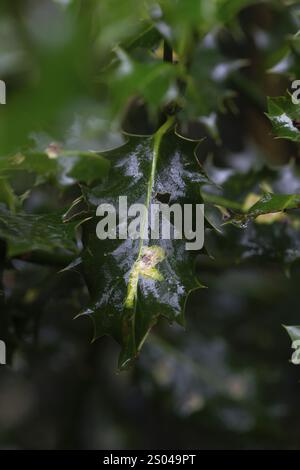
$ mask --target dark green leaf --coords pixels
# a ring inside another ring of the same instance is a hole
[[[291,361],[293,364],[298,365],[300,364],[300,326],[284,326],[290,337],[292,341],[292,348],[295,349],[294,353],[292,354]]]
[[[25,151],[10,157],[4,157],[0,158],[0,174],[7,175],[7,177],[13,177],[15,171],[25,171],[32,172],[44,179],[51,178],[58,181],[62,185],[72,184],[78,182],[90,183],[102,179],[107,175],[109,164],[103,157],[95,152],[85,152],[73,150],[64,150],[60,145],[52,143],[44,152]]]
[[[278,263],[288,268],[291,264],[300,259],[300,250],[299,229],[288,220],[284,220],[271,223],[257,223],[252,221],[242,228],[231,225],[226,225],[222,227],[223,231],[222,235],[211,230],[206,232],[205,242],[205,246],[209,254],[214,257],[217,261],[226,259],[228,263],[236,263],[252,259]]]
[[[235,95],[228,87],[228,80],[234,72],[246,65],[245,60],[229,60],[224,57],[218,49],[216,44],[212,39],[213,44],[205,45],[201,44],[196,50],[191,61],[191,65],[186,77],[187,85],[185,95],[186,107],[190,116],[194,118],[202,116],[207,116],[216,111],[224,108],[223,104],[225,99]]]
[[[185,240],[133,240],[129,238],[125,240],[99,240],[96,235],[97,217],[83,224],[84,251],[82,257],[84,275],[93,301],[84,313],[93,318],[95,329],[95,337],[103,335],[111,335],[123,346],[119,362],[120,368],[126,368],[138,354],[149,332],[160,316],[184,325],[184,310],[187,297],[191,290],[201,287],[195,276],[191,252],[185,250]],[[158,203],[157,195],[168,193],[170,203],[200,202],[200,185],[209,181],[198,165],[194,153],[195,144],[177,135],[171,130],[172,117],[153,136],[145,137],[130,136],[128,142],[122,147],[105,154],[105,158],[110,159],[112,167],[107,183],[83,191],[90,210],[95,214],[97,206],[101,203],[109,203],[117,207],[119,195],[128,196],[128,206],[134,203],[144,203],[148,209],[151,203]],[[145,229],[145,221],[141,225],[141,234]]]
[[[0,205],[0,238],[7,242],[8,250],[8,256],[16,256],[24,253],[28,253],[38,251],[56,254],[58,253],[72,255],[76,254],[77,248],[75,238],[75,227],[74,223],[66,224],[63,223],[61,214],[52,213],[43,215],[29,214],[23,213],[13,214],[9,212]]]
[[[293,104],[291,95],[288,97],[284,97],[268,98],[268,111],[267,115],[271,121],[276,136],[297,142],[300,142],[300,131],[299,127],[300,119],[300,104]]]
[[[236,214],[231,217],[230,221],[233,223],[242,224],[247,223],[250,219],[254,219],[260,216],[268,214],[276,213],[291,209],[298,209],[300,206],[300,195],[298,194],[287,195],[281,194],[266,193],[261,199],[250,207],[250,209],[243,214]]]
[[[13,213],[15,209],[17,204],[18,204],[18,200],[11,186],[8,181],[4,178],[0,178],[0,202],[6,204],[9,209],[10,209]]]
[[[267,193],[256,203],[249,209],[246,215],[249,217],[256,217],[263,214],[267,214],[282,211],[289,209],[295,209],[300,207],[300,195],[296,194],[288,195]]]
[[[106,75],[106,81],[109,85],[112,104],[112,110],[114,118],[118,114],[122,113],[130,98],[137,97],[143,98],[146,102],[152,115],[160,107],[177,98],[177,91],[176,80],[177,72],[175,67],[171,64],[165,63],[160,60],[149,59],[148,61],[140,62],[133,60],[125,51],[118,48],[116,51],[118,59],[118,64]]]

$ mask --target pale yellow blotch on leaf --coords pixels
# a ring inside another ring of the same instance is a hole
[[[165,258],[165,252],[161,247],[157,246],[143,246],[141,250],[140,256],[134,264],[131,272],[129,277],[128,288],[127,296],[125,302],[125,307],[130,308],[133,306],[137,291],[138,279],[140,275],[146,278],[159,281],[163,281],[163,276],[155,266]]]
[[[286,216],[282,211],[278,212],[260,215],[256,217],[255,222],[259,224],[272,224],[273,222],[285,220]],[[255,204],[262,198],[258,195],[254,193],[249,193],[246,198],[243,205],[243,211],[246,212]]]
[[[256,203],[261,199],[261,196],[258,195],[254,193],[249,193],[246,197],[242,208],[244,212],[246,212]]]
[[[275,222],[284,220],[286,218],[286,214],[285,214],[282,212],[276,212],[274,213],[266,214],[258,216],[255,221],[260,224],[271,224]]]

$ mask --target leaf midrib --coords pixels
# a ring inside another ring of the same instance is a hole
[[[143,215],[140,232],[140,238],[139,249],[138,253],[137,258],[130,272],[129,277],[127,289],[127,295],[124,304],[129,296],[129,291],[134,290],[134,304],[133,308],[132,329],[134,344],[134,348],[136,351],[135,336],[135,321],[137,301],[137,290],[139,275],[130,280],[135,264],[139,261],[142,255],[142,251],[144,244],[145,236],[145,232],[148,225],[149,208],[151,200],[153,189],[154,182],[159,154],[160,147],[161,143],[163,137],[173,125],[175,118],[172,116],[161,126],[155,134],[154,138],[153,151],[153,155],[151,167],[151,171],[149,181],[147,187],[147,194],[146,198],[145,205],[147,209]]]

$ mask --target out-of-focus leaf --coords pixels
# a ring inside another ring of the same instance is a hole
[[[99,50],[105,51],[117,45],[125,45],[133,39],[138,40],[142,27],[148,24],[150,28],[154,24],[158,31],[169,40],[178,52],[184,52],[195,30],[203,35],[209,30],[229,21],[244,7],[255,2],[250,0],[214,0],[209,2],[205,0],[179,0],[175,2],[171,0],[148,0],[138,3],[134,0],[128,0],[121,3],[117,0],[104,0],[100,3],[94,0],[92,11]]]
[[[16,23],[12,19],[6,12],[1,11],[0,30],[0,75],[3,80],[6,76],[26,71],[28,68],[28,60],[30,60],[27,56],[25,47],[22,43]]]
[[[228,87],[228,80],[233,73],[246,65],[246,60],[228,60],[222,55],[213,41],[212,36],[208,45],[202,45],[198,47],[193,56],[191,66],[188,72],[186,92],[185,97],[187,112],[192,118],[203,116],[207,116],[223,107],[223,103],[225,99],[235,95]]]
[[[95,337],[111,334],[120,344],[122,349],[119,361],[120,368],[126,368],[138,354],[150,330],[160,317],[183,324],[186,299],[191,290],[201,287],[194,274],[191,253],[185,249],[186,240],[143,239],[148,236],[146,229],[151,204],[159,202],[158,194],[169,194],[169,204],[200,201],[199,189],[201,184],[208,181],[206,175],[201,171],[196,159],[193,155],[195,144],[176,135],[171,129],[173,120],[171,117],[153,136],[145,137],[130,136],[128,142],[122,147],[104,154],[105,158],[110,159],[112,165],[107,183],[85,190],[84,195],[91,213],[95,213],[99,203],[112,203],[118,213],[119,195],[127,196],[128,207],[135,203],[146,204],[147,216],[140,224],[141,239],[113,239],[99,240],[96,234],[97,218],[94,216],[82,226],[84,247],[82,256],[84,276],[93,301],[83,314],[87,315],[93,319],[95,327]]]
[[[285,221],[275,221],[270,224],[260,224],[253,221],[249,222],[246,226],[239,224],[239,226],[227,225],[223,226],[223,233],[221,234],[211,230],[206,232],[205,246],[209,254],[217,260],[227,260],[228,264],[246,261],[251,259],[271,262],[275,262],[288,268],[291,264],[300,259],[299,223],[295,227],[291,221],[287,220]]]
[[[270,169],[266,167],[258,169],[250,169],[249,171],[243,172],[238,171],[228,168],[222,168],[214,166],[212,162],[208,160],[204,166],[206,172],[215,185],[204,186],[201,190],[204,199],[212,203],[214,202],[225,207],[236,209],[242,208],[249,193],[262,193],[261,184],[265,182],[270,186],[276,178],[276,173]],[[288,193],[287,189],[284,190]]]
[[[128,51],[133,51],[139,48],[151,50],[153,48],[162,40],[161,36],[157,29],[151,24],[146,22],[141,26],[141,30],[134,36],[127,41],[121,44],[123,48]]]
[[[18,202],[18,200],[11,186],[8,181],[4,178],[0,177],[0,202],[6,204],[9,209],[13,212],[15,209]]]
[[[100,155],[92,152],[80,153],[72,152],[67,156],[65,157],[66,159],[64,163],[66,170],[66,175],[70,177],[75,181],[80,181],[86,183],[91,183],[95,181],[100,180],[107,176],[109,168],[109,162]],[[70,164],[70,160],[72,161],[71,166]],[[71,168],[68,168],[69,165]]]
[[[242,8],[254,2],[250,0],[215,0],[211,1],[201,0],[179,0],[175,2],[172,0],[160,0],[158,3],[159,8],[154,9],[154,20],[159,31],[167,37],[172,43],[176,51],[182,56],[186,53],[192,40],[193,33],[197,31],[202,37],[210,30],[230,21]]]
[[[205,242],[207,252],[217,260],[224,258],[229,261],[238,262],[252,258],[256,259],[260,258],[271,261],[275,261],[287,266],[300,258],[299,227],[299,220],[296,210],[288,215],[283,212],[287,210],[298,209],[300,202],[300,194],[285,194],[289,191],[299,191],[300,181],[295,163],[291,163],[275,170],[264,167],[257,171],[253,170],[246,173],[241,173],[226,169],[220,169],[210,164],[207,168],[208,174],[218,185],[202,186],[201,191],[202,197],[207,204],[218,207],[223,217],[223,225],[219,226],[219,233],[207,232]],[[237,227],[229,226],[226,222],[230,222]],[[274,189],[278,193],[271,193]]]
[[[27,152],[21,153],[21,152],[14,155],[0,158],[0,174],[7,176],[13,176],[16,171],[25,171],[32,172],[38,175],[49,176],[54,176],[58,171],[58,165],[57,161],[48,157],[45,153],[32,152]]]
[[[260,222],[267,221],[271,222],[271,219],[263,218],[264,215],[277,213],[293,209],[298,209],[300,206],[300,193],[286,194],[282,194],[282,192],[291,191],[298,191],[300,187],[300,179],[297,174],[295,164],[291,163],[276,170],[267,168],[266,167],[256,171],[252,170],[246,173],[239,173],[231,170],[219,169],[211,165],[208,168],[208,173],[216,182],[220,181],[222,184],[218,187],[217,185],[203,186],[201,189],[202,196],[205,202],[219,206],[229,210],[228,216],[228,220],[239,225],[246,224],[249,220],[258,218]],[[272,193],[273,190],[279,193]]]
[[[230,222],[238,224],[243,224],[247,223],[250,219],[254,219],[261,216],[269,214],[278,213],[286,210],[293,209],[298,209],[300,206],[300,194],[295,194],[289,195],[279,194],[267,193],[255,203],[243,214],[235,214],[231,217]]]
[[[268,98],[268,111],[267,115],[271,121],[274,131],[277,137],[288,139],[296,142],[300,142],[300,104],[293,104],[291,96],[285,97]]]
[[[46,15],[39,16],[39,5],[35,4],[29,9],[24,10],[24,16],[22,30],[19,41],[26,50],[26,57],[30,64],[27,73],[17,79],[23,86],[13,86],[10,76],[6,81],[8,92],[7,105],[0,107],[0,155],[4,156],[9,153],[17,152],[22,146],[27,145],[28,139],[32,132],[50,129],[59,135],[59,122],[70,107],[82,97],[91,93],[88,89],[91,51],[91,41],[84,21],[79,21],[72,9],[63,10],[51,2]]]
[[[183,416],[187,416],[197,412],[208,406],[210,401],[221,395],[232,399],[236,398],[233,385],[236,379],[244,380],[229,365],[226,360],[228,353],[226,343],[222,338],[214,337],[208,340],[204,337],[196,335],[192,332],[184,336],[180,349],[172,343],[153,334],[150,338],[138,366],[143,370],[147,370],[151,379],[155,385],[169,391],[170,395],[168,402],[172,402],[177,414]],[[181,336],[181,332],[177,331],[176,335]],[[244,377],[245,385],[249,382]]]
[[[77,248],[75,238],[75,227],[74,223],[67,224],[63,224],[62,219],[62,215],[53,213],[40,215],[23,213],[13,214],[9,212],[2,206],[0,206],[0,238],[6,241],[8,248],[8,256],[13,256],[38,251],[50,253],[65,253],[71,255],[76,254]]]
[[[21,152],[13,156],[0,158],[0,174],[7,175],[7,177],[13,177],[15,171],[27,171],[43,177],[44,179],[51,178],[58,181],[62,185],[72,184],[78,182],[90,183],[94,181],[103,179],[107,174],[109,167],[109,162],[100,155],[95,152],[84,152],[73,150],[64,150],[59,144],[53,143],[46,148],[44,153],[40,152],[27,151]]]
[[[176,69],[173,65],[156,60],[141,63],[134,60],[123,50],[117,49],[117,53],[119,61],[113,72],[110,72],[106,79],[109,86],[112,104],[112,110],[113,116],[122,113],[130,98],[135,97],[142,97],[146,102],[149,108],[150,112],[155,113],[160,107],[177,98],[176,75]]]
[[[145,21],[150,19],[150,8],[155,3],[151,0],[147,0],[144,2],[137,2],[134,0],[129,0],[121,2],[118,0],[105,0],[100,2],[97,0],[92,0],[90,12],[92,16],[97,48],[102,52],[110,51],[113,47],[123,43],[129,42],[138,36],[145,25]]]
[[[223,22],[225,23],[229,21],[243,8],[244,8],[249,5],[257,3],[255,0],[216,0],[215,3],[217,7],[218,11],[218,19]]]
[[[204,191],[203,190],[202,195],[203,199],[205,203],[208,203],[213,204],[217,206],[221,206],[225,208],[231,209],[239,211],[242,211],[243,207],[242,204],[237,201],[232,200],[224,198],[225,197],[215,194],[211,194]]]
[[[256,203],[249,209],[246,215],[249,217],[256,217],[260,215],[282,211],[289,209],[295,209],[300,207],[300,194],[285,195],[281,194],[277,194],[267,193]]]

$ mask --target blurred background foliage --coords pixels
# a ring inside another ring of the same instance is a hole
[[[278,106],[268,106],[266,97],[286,96],[292,80],[300,77],[300,9],[297,1],[197,0],[122,0],[2,0],[0,8],[0,77],[7,84],[7,104],[0,107],[0,267],[1,271],[0,336],[8,345],[9,365],[0,369],[0,448],[66,449],[70,448],[125,449],[150,448],[300,449],[299,370],[289,363],[290,343],[280,324],[299,324],[298,298],[300,245],[298,212],[248,224],[245,229],[224,225],[216,202],[234,209],[252,205],[263,192],[300,193],[298,128],[288,135],[280,128],[279,135],[289,140],[274,140],[267,110],[278,130]],[[81,193],[79,183],[88,184],[107,175],[107,162],[92,153],[122,144],[121,128],[136,133],[149,133],[158,127],[165,110],[176,110],[182,132],[192,138],[206,137],[197,153],[209,176],[223,188],[218,192],[201,191],[207,203],[207,217],[216,230],[207,229],[205,252],[196,258],[198,278],[208,287],[192,294],[187,302],[187,330],[161,322],[152,333],[135,367],[127,373],[116,373],[117,346],[106,338],[90,344],[92,325],[84,319],[72,320],[88,301],[87,289],[77,271],[61,271],[80,251],[80,240],[75,241],[71,228],[61,230],[60,217]],[[289,102],[276,101],[289,116]]]

